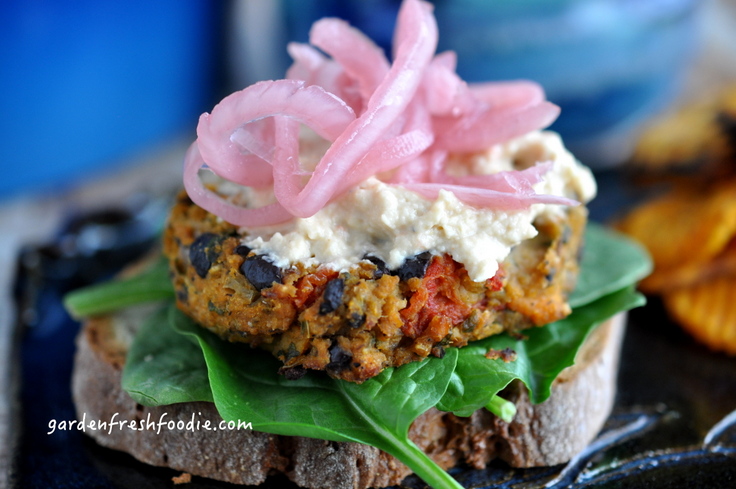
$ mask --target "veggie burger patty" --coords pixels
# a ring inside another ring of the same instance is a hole
[[[164,234],[164,251],[169,260],[179,308],[209,330],[228,341],[243,342],[269,351],[283,362],[281,373],[290,378],[298,378],[308,369],[323,370],[333,377],[359,383],[380,373],[384,368],[402,365],[432,355],[442,357],[446,346],[456,347],[505,331],[515,333],[563,318],[571,312],[566,299],[574,287],[587,212],[584,206],[568,207],[562,215],[542,215],[533,222],[539,234],[515,246],[494,277],[483,282],[472,282],[464,266],[447,255],[424,253],[406,259],[401,266],[390,271],[382,260],[371,256],[345,271],[298,263],[284,270],[274,265],[267,255],[258,254],[242,244],[244,236],[239,229],[197,206],[182,191],[173,209]]]

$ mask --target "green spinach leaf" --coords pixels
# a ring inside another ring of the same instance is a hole
[[[430,358],[395,369],[388,369],[360,385],[317,375],[308,375],[298,380],[288,380],[277,374],[279,362],[266,353],[222,341],[214,335],[200,327],[176,308],[170,307],[170,320],[174,330],[198,340],[206,361],[213,397],[219,413],[225,420],[250,422],[255,430],[284,435],[313,437],[327,440],[360,442],[380,448],[403,462],[428,484],[438,488],[462,487],[408,439],[409,425],[421,414],[436,404],[444,393],[456,364],[457,351],[448,352],[444,359]]]
[[[174,298],[175,294],[169,274],[168,263],[164,257],[160,257],[152,266],[136,276],[124,279],[118,279],[82,288],[67,294],[64,298],[64,306],[73,317],[79,318],[102,314],[125,308],[136,304],[170,299]]]
[[[567,318],[545,326],[525,331],[526,339],[517,339],[505,334],[474,342],[460,349],[458,362],[449,387],[436,408],[445,411],[450,411],[459,416],[467,416],[491,402],[492,398],[513,380],[519,379],[529,388],[531,402],[537,403],[542,402],[549,397],[551,384],[561,371],[574,363],[575,356],[579,348],[596,325],[619,312],[642,305],[645,299],[630,286],[577,309]],[[515,361],[507,363],[500,359],[490,360],[484,356],[489,349],[502,350],[506,348],[514,350],[518,356]]]
[[[628,238],[610,229],[595,223],[589,222],[586,229],[583,253],[576,289],[571,295],[568,302],[573,309],[591,302],[635,283],[649,274],[652,269],[652,262],[647,252],[639,245]]]
[[[138,403],[150,406],[168,405],[182,402],[205,401],[213,402],[213,398],[208,379],[207,366],[198,344],[175,331],[169,326],[169,307],[164,307],[159,309],[142,324],[128,352],[123,372],[121,385]]]

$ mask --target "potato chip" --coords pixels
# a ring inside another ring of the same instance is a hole
[[[733,239],[723,252],[707,263],[684,263],[680,266],[666,269],[659,269],[643,280],[640,288],[646,292],[655,293],[696,284],[723,275],[736,275],[736,239]]]
[[[640,181],[665,178],[677,182],[686,182],[695,178],[706,179],[717,179],[725,175],[733,175],[736,169],[733,158],[736,154],[736,85],[730,85],[718,93],[710,94],[671,113],[666,114],[655,120],[643,131],[634,149],[629,166],[635,173]]]
[[[736,355],[736,83],[717,93],[709,93],[704,98],[656,121],[641,136],[629,166],[639,183],[668,183],[673,189],[669,193],[646,203],[625,216],[616,226],[643,244],[651,253],[654,263],[654,272],[640,283],[641,291],[662,295],[665,306],[673,318],[695,337],[714,349]]]
[[[723,154],[726,158],[725,165],[732,175],[736,167],[736,88],[724,101],[717,119],[720,129],[727,139],[730,152]]]
[[[654,277],[643,282],[644,289],[650,291],[660,290],[653,283],[667,283],[664,279],[656,274],[666,274],[685,267],[703,266],[725,251],[730,242],[736,235],[736,180],[727,180],[709,188],[707,192],[690,189],[679,189],[644,204],[630,213],[615,226],[623,232],[636,239],[648,249],[652,256],[655,267]]]
[[[676,289],[663,295],[664,304],[671,316],[682,325],[684,329],[713,350],[725,352],[732,355],[736,355],[736,275],[727,275],[690,287]]]
[[[720,133],[716,118],[716,103],[710,102],[686,107],[655,122],[642,133],[632,155],[632,165],[641,170],[659,172],[684,167],[710,158],[716,144],[720,144]]]
[[[732,86],[721,94],[719,104],[719,108],[721,112],[730,116],[736,117],[736,86]]]

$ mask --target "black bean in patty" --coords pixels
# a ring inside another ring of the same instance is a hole
[[[412,278],[422,278],[425,274],[432,256],[429,252],[423,252],[411,258],[406,259],[404,263],[399,268],[392,272],[392,274],[397,275],[402,281],[406,281]]]
[[[177,299],[180,303],[185,304],[188,302],[188,290],[184,287],[176,289],[176,295]]]
[[[239,255],[245,257],[251,252],[251,248],[247,246],[243,245],[240,245],[235,248],[234,252]]]
[[[189,250],[189,259],[196,272],[201,278],[205,278],[213,262],[216,261],[218,253],[214,249],[219,241],[219,236],[212,233],[204,233],[195,239]]]
[[[283,277],[282,270],[274,264],[264,255],[254,255],[247,258],[239,269],[257,290],[261,290],[272,286],[274,282],[281,283]]]
[[[444,358],[446,352],[444,347],[442,346],[436,346],[432,348],[431,353],[434,356],[441,359]]]
[[[352,355],[350,352],[345,350],[337,344],[333,344],[333,346],[329,348],[330,361],[325,368],[329,373],[338,373],[346,369],[350,368],[350,364],[352,360]]]
[[[353,312],[348,319],[348,325],[353,328],[357,328],[362,327],[365,323],[366,319],[366,315]]]
[[[390,272],[385,262],[379,258],[372,255],[368,255],[363,258],[372,263],[377,267],[374,273],[374,279],[379,279],[385,274],[389,274]]]
[[[321,315],[327,314],[333,312],[341,305],[344,291],[344,279],[336,278],[327,283],[323,296],[323,301],[320,306],[319,311]]]

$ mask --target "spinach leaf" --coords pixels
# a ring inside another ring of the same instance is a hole
[[[648,275],[652,269],[652,262],[647,252],[639,245],[628,238],[610,229],[595,223],[589,222],[586,229],[583,253],[576,289],[571,295],[568,302],[573,309],[592,302],[597,299],[612,293],[638,281]]]
[[[174,291],[169,274],[168,261],[162,256],[152,266],[136,276],[124,279],[119,279],[78,289],[64,296],[64,306],[73,317],[80,318],[107,313],[140,303],[170,299],[174,298]]]
[[[207,366],[198,345],[175,331],[169,325],[169,307],[164,307],[159,309],[142,324],[128,352],[121,382],[122,387],[140,404],[155,406],[194,401],[213,401],[207,374]]]
[[[388,369],[360,385],[317,375],[308,375],[298,380],[288,380],[276,373],[280,363],[264,352],[221,341],[218,337],[200,327],[176,308],[170,307],[170,320],[174,329],[198,341],[207,364],[211,389],[218,411],[225,420],[250,422],[255,430],[284,435],[313,437],[328,440],[366,443],[385,451],[403,462],[427,483],[436,488],[462,487],[409,440],[407,432],[410,425],[418,416],[436,404],[444,393],[456,364],[457,351],[448,352],[444,359],[430,358],[395,369]]]
[[[468,416],[476,410],[489,404],[494,396],[515,379],[519,379],[528,387],[533,404],[542,402],[549,397],[552,383],[561,371],[574,363],[575,356],[579,348],[596,325],[619,312],[642,305],[645,299],[630,286],[577,309],[567,318],[545,326],[525,331],[526,339],[517,339],[505,334],[474,342],[460,349],[457,366],[447,390],[437,406],[439,410],[450,411],[459,416]],[[489,349],[501,350],[508,347],[517,353],[516,361],[506,363],[502,359],[490,360],[484,356]]]

